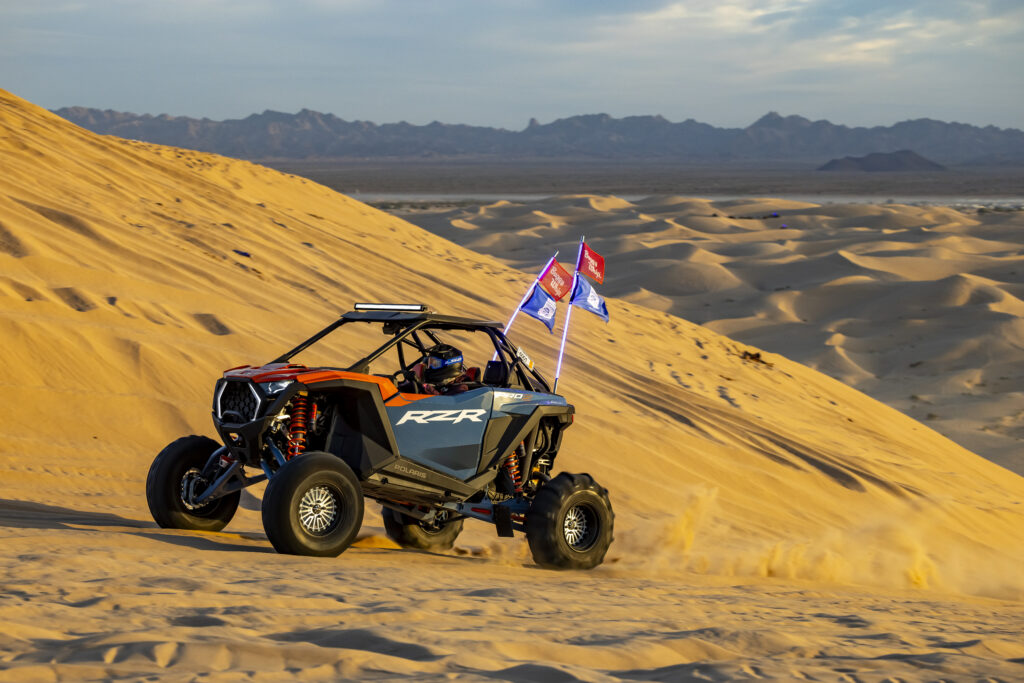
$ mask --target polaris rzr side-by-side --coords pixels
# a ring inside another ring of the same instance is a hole
[[[213,421],[221,441],[194,435],[178,439],[159,452],[148,473],[146,492],[150,511],[160,527],[216,531],[228,524],[237,509],[242,489],[268,479],[262,502],[262,521],[267,537],[279,553],[336,557],[353,542],[363,522],[364,496],[381,503],[386,534],[403,547],[436,550],[450,549],[468,517],[493,524],[501,537],[524,532],[534,559],[542,567],[587,569],[600,565],[611,542],[614,517],[607,492],[587,474],[551,474],[565,429],[573,423],[574,407],[550,389],[527,355],[504,336],[501,323],[436,314],[417,304],[356,304],[355,309],[270,363],[262,366],[242,366],[226,371],[214,388]],[[350,329],[365,343],[369,326],[383,331],[386,341],[346,368],[296,362]],[[481,367],[466,364],[453,336],[481,339],[490,359]]]

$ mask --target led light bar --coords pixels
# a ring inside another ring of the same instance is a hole
[[[383,303],[355,303],[353,308],[357,311],[388,311],[411,312],[423,312],[427,311],[427,306],[423,304],[405,304]]]

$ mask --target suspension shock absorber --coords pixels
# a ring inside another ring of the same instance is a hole
[[[519,462],[519,451],[525,447],[521,444],[516,450],[509,454],[504,464],[505,470],[511,481],[516,494],[523,494],[522,479]]]
[[[308,399],[307,395],[297,394],[292,400],[291,418],[289,426],[288,447],[287,457],[289,460],[301,454],[305,448],[307,427]]]

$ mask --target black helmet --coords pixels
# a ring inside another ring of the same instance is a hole
[[[463,357],[461,351],[448,344],[438,344],[426,350],[425,359],[425,365],[424,380],[432,385],[452,380],[463,373]]]

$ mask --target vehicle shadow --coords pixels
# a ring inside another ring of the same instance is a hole
[[[151,521],[134,519],[107,512],[89,511],[39,503],[0,498],[0,528],[80,531],[91,532],[106,529],[172,545],[202,551],[219,551],[261,553],[275,553],[265,538],[221,532],[210,532],[163,529]],[[490,557],[469,551],[432,551],[428,550],[381,548],[371,542],[379,534],[370,533],[361,535],[352,547],[370,552],[411,553],[468,563],[487,563]],[[361,545],[359,541],[371,541],[368,545]]]
[[[135,535],[144,538],[182,547],[203,551],[220,551],[262,553],[275,553],[274,549],[265,541],[259,545],[252,545],[243,541],[248,540],[256,540],[238,536],[238,542],[231,538],[224,538],[225,534],[196,531],[173,531],[156,528],[149,532],[136,532]]]
[[[150,528],[156,525],[138,520],[122,517],[113,513],[77,510],[58,506],[8,499],[0,499],[0,527],[28,529],[77,530],[82,526],[108,527]]]
[[[258,540],[240,536],[236,539],[227,534],[161,529],[153,521],[143,521],[120,516],[114,513],[78,510],[71,508],[17,500],[0,499],[0,528],[82,531],[93,531],[116,528],[128,534],[173,545],[193,548],[197,550],[208,550],[254,552],[265,553],[274,551],[268,546],[254,546],[245,541]]]

